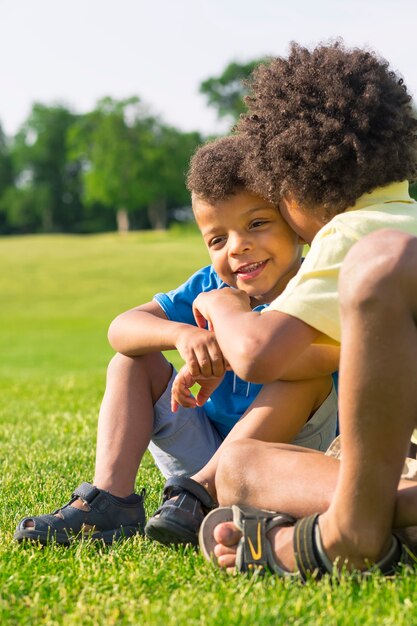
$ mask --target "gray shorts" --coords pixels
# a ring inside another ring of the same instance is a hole
[[[204,467],[222,443],[223,439],[205,413],[204,408],[198,407],[193,409],[180,407],[176,413],[172,412],[170,406],[172,384],[176,374],[175,369],[167,388],[154,407],[154,427],[149,449],[157,466],[165,477],[176,475],[191,476]],[[325,451],[335,437],[337,420],[337,394],[334,386],[330,394],[292,442],[297,445],[318,450]]]

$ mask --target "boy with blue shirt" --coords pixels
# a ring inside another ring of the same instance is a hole
[[[241,381],[227,366],[213,331],[196,327],[192,309],[193,300],[200,293],[231,286],[246,290],[253,306],[262,308],[280,293],[301,264],[302,242],[283,220],[275,207],[250,191],[240,170],[244,149],[242,139],[234,135],[202,147],[193,158],[188,180],[193,196],[193,209],[214,265],[198,271],[181,287],[165,294],[157,294],[151,302],[121,314],[111,323],[108,339],[117,352],[109,366],[105,393],[100,411],[94,484],[84,483],[75,491],[70,502],[52,514],[26,518],[19,523],[15,536],[17,540],[29,539],[46,543],[51,539],[65,544],[89,531],[90,537],[108,542],[143,531],[145,523],[143,496],[133,493],[136,475],[142,457],[148,446],[163,474],[169,478],[164,491],[164,505],[148,523],[147,535],[163,541],[196,543],[198,528],[206,512],[216,506],[214,485],[215,463],[213,459],[223,440],[259,394],[260,386]],[[330,376],[321,376],[289,388],[286,394],[276,387],[282,401],[259,405],[255,421],[242,420],[245,436],[260,436],[266,440],[295,441],[303,445],[325,449],[334,436],[337,413],[336,399]],[[189,397],[189,408],[171,409],[171,389],[176,373],[160,351],[177,348],[194,380],[204,383],[196,399]]]

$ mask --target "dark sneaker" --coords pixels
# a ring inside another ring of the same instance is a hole
[[[164,487],[162,504],[146,524],[145,531],[146,536],[167,545],[191,544],[198,545],[198,533],[202,522],[207,513],[216,507],[216,503],[208,492],[202,485],[190,478],[175,476],[168,479]]]
[[[84,482],[73,492],[71,500],[67,504],[50,514],[33,517],[27,517],[20,521],[13,538],[20,542],[25,540],[36,541],[45,545],[51,542],[67,545],[83,538],[88,538],[110,544],[118,540],[125,539],[136,534],[143,534],[145,525],[144,490],[140,495],[134,494],[127,502],[123,502],[106,491],[97,488],[90,483]],[[71,505],[79,498],[85,505],[82,510]]]

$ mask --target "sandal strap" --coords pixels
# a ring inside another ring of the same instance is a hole
[[[236,566],[238,571],[245,572],[257,570],[268,570],[268,558],[266,546],[267,542],[266,533],[266,520],[263,518],[258,518],[248,515],[241,519],[240,527],[242,531],[242,538],[239,543],[236,560]]]
[[[163,503],[174,495],[175,490],[179,490],[188,492],[200,501],[206,513],[207,512],[217,507],[217,504],[206,489],[199,483],[188,477],[182,476],[172,476],[165,483],[163,494]]]
[[[84,481],[72,494],[73,501],[78,498],[84,501],[91,509],[96,511],[99,513],[104,513],[110,506],[113,499],[110,493],[98,488],[91,484]]]
[[[296,563],[303,581],[306,582],[308,575],[313,576],[317,581],[326,574],[331,574],[334,572],[333,565],[324,550],[321,539],[320,530],[318,523],[319,513],[296,521],[294,532],[294,548]],[[378,570],[383,576],[389,576],[393,575],[400,564],[409,565],[415,565],[416,560],[408,546],[394,533],[392,537],[391,547],[383,558],[369,567],[369,569],[361,572],[362,576],[366,576]]]
[[[302,579],[305,583],[309,575],[313,576],[317,581],[326,574],[332,573],[332,569],[328,569],[327,565],[321,557],[316,542],[316,525],[318,521],[319,514],[315,514],[301,519],[296,522],[294,529],[294,538],[293,543],[296,563]]]
[[[269,530],[277,526],[286,526],[291,525],[296,521],[292,517],[265,510],[256,509],[251,507],[241,507],[234,505],[232,507],[234,524],[242,531],[242,537],[239,543],[236,558],[236,567],[238,571],[247,572],[259,571],[263,573],[268,570],[280,576],[293,575],[279,566],[275,559],[270,541],[266,535]]]
[[[79,498],[89,504],[100,494],[100,490],[93,485],[87,482],[82,482],[74,491],[71,498]]]

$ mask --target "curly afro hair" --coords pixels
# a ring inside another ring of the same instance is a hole
[[[242,170],[246,149],[247,137],[236,135],[231,135],[211,141],[198,148],[191,159],[187,179],[187,189],[208,202],[217,202],[225,199],[249,187]]]
[[[387,62],[377,57],[375,53],[358,49],[347,50],[341,40],[328,45],[321,44],[312,51],[295,43],[291,44],[288,58],[275,58],[255,70],[248,85],[250,92],[246,99],[249,113],[242,115],[235,129],[248,137],[250,145],[245,164],[245,175],[255,191],[276,205],[282,196],[289,193],[305,208],[323,207],[328,218],[352,205],[362,194],[396,181],[413,180],[417,173],[417,119],[403,80],[390,70]]]

